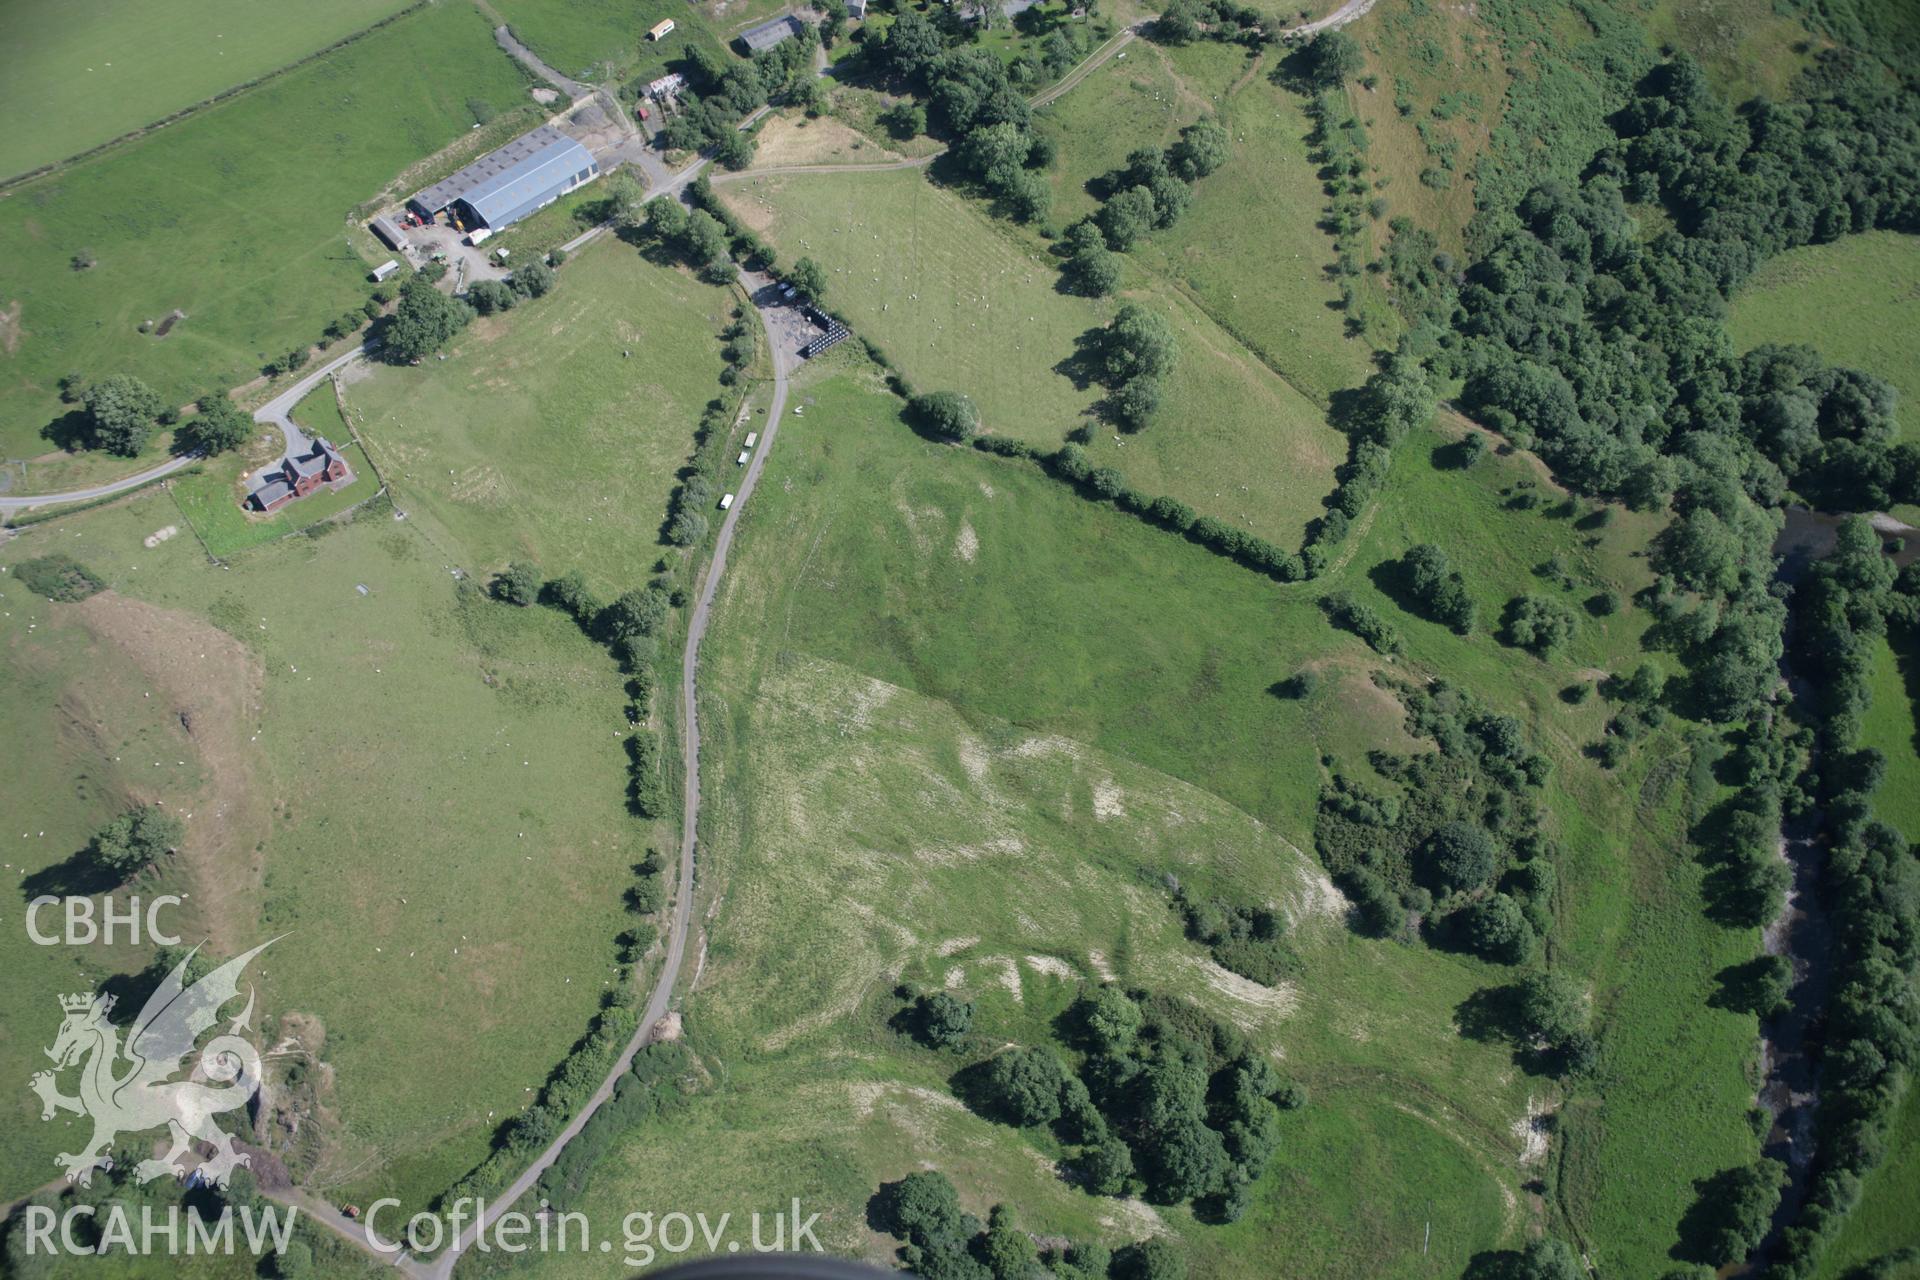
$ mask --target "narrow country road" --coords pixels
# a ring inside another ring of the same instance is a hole
[[[1145,30],[1152,20],[1144,19],[1127,27],[1095,50],[1077,66],[1053,85],[1031,98],[1028,104],[1035,108],[1044,107],[1074,88],[1092,72],[1134,41],[1141,32]]]
[[[368,354],[369,348],[362,344],[347,351],[315,369],[290,385],[252,415],[256,422],[275,426],[282,433],[286,454],[303,453],[310,443],[290,417],[293,407],[317,385],[338,370]],[[41,507],[96,500],[132,490],[169,475],[200,459],[198,453],[182,453],[156,466],[109,483],[53,494],[0,497],[0,515],[25,511]]]
[[[781,349],[765,313],[777,294],[772,278],[743,272],[771,351],[774,374],[773,393],[761,437],[721,524],[689,618],[680,685],[682,721],[683,815],[677,886],[665,958],[635,1034],[610,1073],[583,1108],[532,1165],[488,1203],[484,1219],[471,1225],[444,1253],[415,1271],[426,1280],[448,1280],[457,1260],[481,1232],[525,1195],[600,1107],[606,1103],[640,1049],[653,1041],[653,1029],[666,1015],[684,962],[693,912],[700,788],[697,682],[700,647],[710,620],[711,608],[723,576],[736,527],[768,459],[785,409],[790,369],[797,353]]]
[[[334,1207],[297,1188],[272,1194],[273,1198],[296,1207],[380,1261],[388,1262],[418,1280],[449,1280],[458,1261],[480,1235],[531,1190],[612,1093],[640,1050],[653,1041],[655,1028],[667,1014],[684,963],[691,927],[700,805],[699,732],[697,698],[699,654],[739,520],[761,476],[780,427],[797,353],[780,345],[766,312],[777,304],[777,285],[765,274],[742,273],[768,341],[773,367],[773,393],[757,446],[722,521],[689,618],[680,685],[682,718],[683,816],[677,883],[665,957],[634,1035],[594,1094],[541,1155],[508,1186],[487,1200],[483,1218],[467,1226],[442,1253],[426,1262],[408,1257],[394,1244],[376,1245],[363,1225],[344,1217]],[[578,239],[591,239],[601,228]]]
[[[575,101],[593,92],[593,87],[564,75],[542,60],[515,37],[504,20],[492,33],[500,48],[550,84],[565,93]],[[483,6],[491,16],[499,17],[489,6]]]
[[[0,496],[0,515],[39,507],[109,497],[171,474],[195,459],[183,455],[148,470],[108,484],[54,494],[19,497]],[[1065,94],[1136,39],[1149,26],[1150,18],[1126,27],[1095,50],[1062,79],[1030,99],[1031,107],[1044,107]],[[921,158],[877,165],[819,166],[786,166],[718,175],[713,181],[723,183],[761,176],[807,173],[862,172],[927,166],[943,152]],[[594,89],[560,74],[519,43],[503,23],[494,34],[503,49],[550,82],[578,99]],[[1347,25],[1370,12],[1377,0],[1348,0],[1324,18],[1281,31],[1282,37],[1303,37]],[[663,182],[657,166],[641,163],[653,185],[646,198],[679,197],[691,180],[707,168],[711,160],[703,157]],[[289,450],[305,444],[286,414],[291,402],[276,415],[264,418],[256,412],[256,420],[275,422],[286,436]],[[569,252],[597,238],[608,229],[604,225],[585,232],[562,247]],[[763,106],[744,119],[738,127],[747,129],[772,108]],[[358,350],[322,368],[323,375],[361,354]]]
[[[309,439],[291,419],[292,411],[314,388],[343,368],[371,354],[372,344],[363,342],[317,367],[287,387],[253,414],[255,422],[276,426],[282,434],[286,452],[291,455],[303,452],[311,445]]]
[[[151,468],[109,483],[52,494],[11,497],[0,495],[0,515],[23,512],[40,507],[106,498],[144,485],[178,471],[197,460],[197,454],[181,454]]]
[[[1342,5],[1326,17],[1291,28],[1284,29],[1281,33],[1283,37],[1297,37],[1314,35],[1326,30],[1342,27],[1358,19],[1373,8],[1376,0],[1347,0]]]
[[[741,273],[768,341],[773,367],[773,391],[761,437],[722,523],[690,614],[681,674],[683,813],[678,877],[665,958],[634,1034],[595,1093],[540,1156],[507,1187],[488,1200],[483,1218],[462,1230],[443,1252],[427,1262],[411,1258],[394,1243],[373,1240],[368,1229],[298,1186],[266,1193],[273,1199],[298,1208],[370,1256],[420,1280],[450,1280],[460,1257],[506,1212],[529,1191],[608,1099],[640,1050],[653,1040],[655,1027],[667,1013],[684,964],[693,909],[700,794],[697,686],[700,651],[739,520],[760,478],[782,422],[797,352],[781,347],[768,314],[778,303],[776,282],[764,273]],[[303,377],[255,413],[256,421],[277,425],[291,450],[304,447],[307,438],[290,419],[291,409],[319,382],[369,352],[364,346],[345,353]],[[1030,100],[1041,107],[1067,92],[1138,37],[1145,20],[1118,32],[1052,87]],[[81,500],[121,491],[185,465],[191,458],[178,458],[149,473],[95,489],[29,499],[0,499],[0,511],[43,503]],[[937,155],[876,165],[779,167],[719,176],[721,182],[778,173],[871,171],[922,167]],[[1376,0],[1350,0],[1329,17],[1283,34],[1300,35],[1347,24],[1368,11]],[[704,156],[646,194],[645,199],[681,198],[687,185],[711,163]],[[605,222],[573,238],[562,247],[570,253],[607,233],[613,225]],[[495,33],[504,47],[532,67],[538,61],[503,29]],[[536,69],[556,83],[575,84],[540,64]],[[746,129],[772,108],[762,106],[737,127]]]
[[[894,161],[845,164],[802,164],[753,168],[716,174],[710,180],[715,186],[763,177],[800,174],[837,174],[882,172],[925,167],[944,154],[944,150],[931,155]]]

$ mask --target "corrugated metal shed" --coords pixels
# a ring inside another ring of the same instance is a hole
[[[465,203],[486,226],[498,229],[590,179],[600,172],[587,148],[546,124],[471,163],[455,174],[417,194],[408,202],[429,217],[456,203]]]
[[[404,234],[396,223],[384,215],[378,215],[369,222],[370,230],[391,249],[397,252],[405,252],[410,246]]]
[[[800,19],[790,14],[780,16],[745,31],[740,37],[741,42],[752,52],[759,52],[771,48],[800,33],[802,26]]]

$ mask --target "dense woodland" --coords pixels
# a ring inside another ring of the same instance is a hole
[[[1825,1016],[1817,1151],[1805,1202],[1769,1257],[1773,1275],[1806,1276],[1885,1149],[1888,1122],[1915,1059],[1920,1018],[1912,988],[1920,926],[1920,882],[1907,841],[1870,814],[1880,761],[1855,746],[1865,696],[1864,646],[1912,606],[1865,522],[1849,523],[1839,552],[1793,590],[1776,581],[1772,549],[1784,503],[1800,500],[1830,511],[1869,511],[1920,498],[1920,449],[1895,441],[1894,391],[1872,375],[1830,366],[1809,347],[1764,347],[1736,357],[1723,326],[1727,299],[1771,253],[1875,228],[1920,232],[1920,96],[1869,58],[1834,50],[1816,61],[1796,101],[1728,107],[1684,55],[1662,63],[1623,87],[1611,132],[1576,180],[1539,181],[1510,205],[1482,204],[1474,231],[1483,251],[1458,275],[1411,225],[1398,226],[1391,273],[1413,325],[1402,351],[1418,353],[1437,377],[1460,379],[1462,407],[1521,446],[1535,449],[1574,490],[1672,514],[1653,551],[1659,580],[1641,601],[1658,619],[1649,640],[1682,656],[1690,675],[1679,687],[1629,704],[1671,703],[1727,730],[1737,794],[1709,827],[1713,910],[1729,925],[1753,927],[1777,916],[1788,875],[1776,852],[1785,820],[1816,818],[1830,859],[1824,890],[1837,933],[1839,976]],[[1765,1162],[1702,1194],[1699,1262],[1736,1262],[1760,1241],[1780,1194],[1780,1169]],[[1796,708],[1779,679],[1790,633],[1818,696]],[[1763,1004],[1778,1002],[1785,979],[1771,964]],[[1421,565],[1430,608],[1445,579]]]

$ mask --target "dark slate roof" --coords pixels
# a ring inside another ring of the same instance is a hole
[[[774,47],[787,39],[799,34],[802,29],[801,20],[790,14],[777,17],[743,32],[739,39],[750,51],[757,52]]]
[[[251,495],[257,502],[263,508],[282,497],[293,493],[293,488],[282,475],[275,473],[265,482],[260,485]]]
[[[563,184],[572,173],[589,168],[594,162],[584,146],[549,125],[543,125],[470,164],[453,175],[413,196],[410,202],[435,213],[462,199],[491,224],[488,209],[503,213],[523,204],[530,194],[543,186]]]
[[[322,437],[312,437],[312,448],[304,455],[291,459],[297,475],[304,476],[317,474],[325,470],[330,463],[338,457],[338,453],[331,444]]]

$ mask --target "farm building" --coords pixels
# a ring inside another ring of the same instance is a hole
[[[676,25],[673,19],[664,19],[648,30],[647,39],[651,41],[658,42],[674,31]]]
[[[351,471],[342,455],[324,438],[315,436],[306,452],[297,456],[290,453],[258,474],[256,487],[248,494],[247,505],[258,512],[271,512],[297,498],[306,496],[324,484],[337,485],[351,479]]]
[[[645,91],[647,96],[657,101],[666,102],[675,97],[684,90],[686,83],[683,73],[673,72],[658,78],[648,83]]]
[[[370,220],[369,228],[387,247],[396,252],[405,253],[410,247],[408,240],[397,224],[385,215],[379,215]]]
[[[428,220],[446,211],[469,229],[482,226],[498,230],[539,209],[598,176],[600,167],[583,145],[549,125],[542,125],[413,196],[408,206]]]
[[[856,21],[864,21],[867,15],[867,0],[846,0],[846,6],[848,17]]]
[[[780,16],[746,30],[739,38],[749,53],[757,53],[771,48],[800,33],[803,29],[801,19],[789,14]]]
[[[389,259],[383,263],[375,267],[371,273],[371,277],[376,283],[383,282],[401,269],[401,263],[396,259]]]

